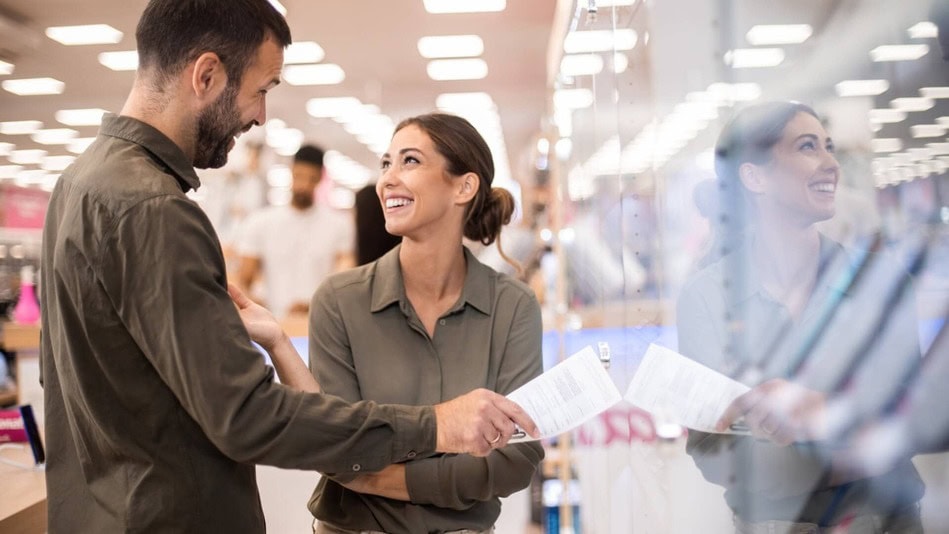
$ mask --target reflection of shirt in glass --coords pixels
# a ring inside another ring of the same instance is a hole
[[[318,290],[311,306],[310,335],[310,366],[325,392],[353,401],[361,399],[412,405],[439,403],[480,387],[507,394],[541,373],[541,311],[528,287],[483,265],[466,248],[467,272],[462,296],[454,306],[439,319],[430,338],[406,296],[399,260],[399,245],[376,262],[331,276]],[[493,525],[500,512],[499,496],[506,496],[527,486],[543,454],[539,443],[510,444],[482,459],[467,455],[442,455],[416,459],[406,464],[406,481],[411,503],[351,492],[329,477],[322,478],[309,507],[316,518],[342,528],[400,533],[440,532],[464,529],[483,530]]]
[[[768,294],[754,269],[745,264],[747,244],[694,275],[680,295],[677,308],[680,353],[753,386],[773,378],[794,378],[808,388],[838,394],[849,388],[871,393],[860,397],[857,409],[873,417],[873,410],[885,410],[919,363],[919,349],[911,287],[904,272],[892,276],[895,286],[908,288],[901,300],[890,304],[883,289],[867,291],[866,285],[844,283],[857,265],[840,245],[821,236],[820,278],[799,320],[793,320],[786,307]],[[688,451],[707,480],[726,488],[726,500],[735,513],[746,521],[780,520],[835,524],[848,512],[884,514],[921,499],[924,487],[909,459],[884,475],[836,487],[830,487],[826,445],[805,441],[782,447],[749,437],[737,437],[689,431]],[[858,323],[844,321],[845,314],[869,315],[876,306],[885,314],[886,337],[874,339],[874,343],[887,343],[885,352],[873,347],[852,350],[874,333],[859,330]],[[879,268],[896,274],[898,267],[890,268],[880,254],[870,254],[862,272],[865,279]],[[855,361],[845,360],[852,353]]]

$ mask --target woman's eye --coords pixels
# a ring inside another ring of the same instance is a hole
[[[800,145],[801,150],[814,150],[816,147],[815,143],[811,141],[807,141],[807,142],[802,143],[801,147]]]
[[[830,153],[835,153],[835,145],[833,144],[828,144],[826,147],[826,151]]]
[[[413,156],[405,156],[404,161],[403,159],[403,164],[418,163],[419,163],[419,160]]]
[[[380,168],[383,170],[387,170],[391,165],[391,162],[387,160],[383,160],[380,164]]]

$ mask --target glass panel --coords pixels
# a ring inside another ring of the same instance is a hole
[[[542,223],[554,254],[547,272],[548,311],[558,328],[546,339],[548,363],[603,340],[611,345],[610,375],[623,393],[646,361],[670,364],[675,356],[646,357],[651,343],[686,355],[685,369],[697,362],[737,387],[716,406],[711,380],[681,373],[667,383],[650,374],[651,397],[638,388],[637,404],[625,401],[561,441],[560,487],[574,475],[578,480],[582,532],[811,532],[806,528],[841,526],[851,532],[937,532],[949,529],[944,507],[949,471],[944,452],[949,440],[949,411],[936,400],[949,372],[949,349],[942,331],[947,308],[949,235],[949,138],[949,6],[928,0],[882,1],[761,2],[752,0],[561,1],[561,25],[556,27],[550,124],[539,147],[538,184],[552,202]],[[573,507],[564,495],[560,524],[566,529]]]

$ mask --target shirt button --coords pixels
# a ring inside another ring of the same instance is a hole
[[[411,459],[416,457],[417,453],[415,451],[411,451],[407,453],[407,458]]]
[[[355,464],[352,466],[352,470],[355,472],[357,472],[361,470],[361,468],[360,464]]]
[[[446,321],[445,319],[441,319],[439,322],[439,324],[443,326],[446,325]]]

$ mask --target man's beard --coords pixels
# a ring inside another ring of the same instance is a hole
[[[248,126],[242,126],[236,104],[238,89],[237,85],[229,83],[219,98],[208,108],[201,113],[198,119],[197,125],[195,153],[193,163],[196,168],[221,168],[227,161],[231,139],[239,132]]]

